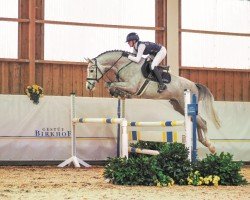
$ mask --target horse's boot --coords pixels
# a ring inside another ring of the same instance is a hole
[[[156,92],[160,93],[164,91],[167,87],[164,83],[163,84],[162,78],[156,66],[153,71],[159,83],[158,87],[158,91]]]

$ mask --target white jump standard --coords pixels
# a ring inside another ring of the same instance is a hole
[[[71,157],[60,164],[59,163],[58,167],[63,167],[73,162],[74,166],[76,167],[80,167],[80,163],[81,164],[86,167],[90,167],[91,166],[87,163],[76,157],[76,138],[75,127],[76,123],[97,123],[116,124],[120,124],[122,128],[122,139],[123,141],[128,139],[127,132],[127,123],[126,119],[120,118],[76,118],[75,105],[75,94],[71,94],[71,145],[71,152],[72,156]],[[128,145],[125,149],[125,146],[122,150],[121,154],[123,157],[127,156],[128,152]]]

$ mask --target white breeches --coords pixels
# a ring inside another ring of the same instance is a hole
[[[163,45],[161,49],[158,53],[157,53],[152,62],[151,67],[152,71],[155,67],[156,66],[158,66],[165,57],[167,53],[167,51],[165,47]]]

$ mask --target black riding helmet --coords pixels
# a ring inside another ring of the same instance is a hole
[[[126,38],[126,42],[128,42],[134,40],[137,42],[138,40],[139,42],[139,37],[137,33],[133,32],[132,32],[128,34]]]

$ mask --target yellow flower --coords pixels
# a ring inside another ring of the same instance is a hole
[[[215,180],[219,181],[220,179],[220,177],[218,176],[214,176],[214,180]]]
[[[216,183],[213,185],[217,187],[218,185],[218,183]]]
[[[36,90],[40,89],[39,88],[39,86],[35,84],[36,85],[31,86]]]

